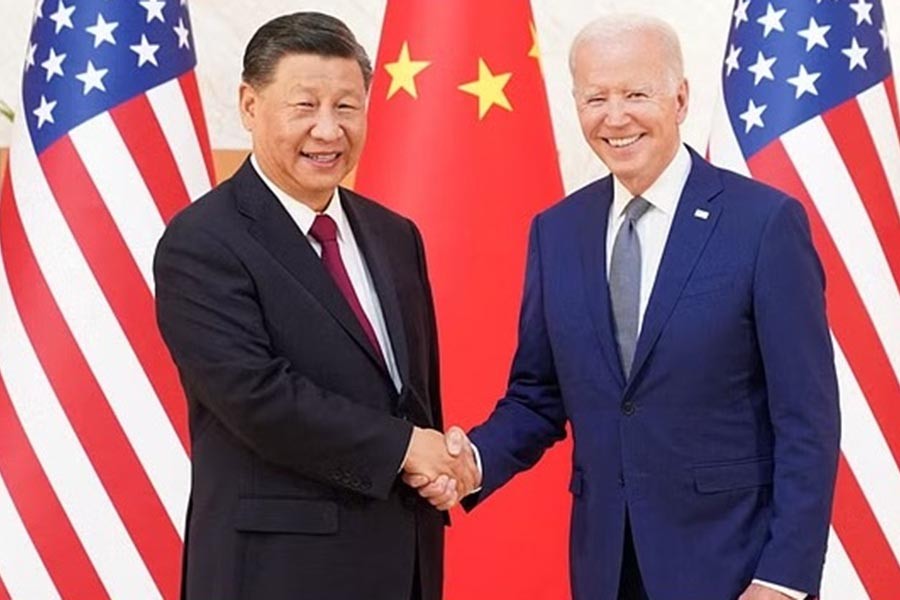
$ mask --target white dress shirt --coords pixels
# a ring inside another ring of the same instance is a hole
[[[372,278],[355,238],[352,228],[342,207],[340,196],[336,188],[332,198],[322,214],[328,215],[336,222],[338,248],[350,281],[362,308],[374,331],[391,378],[398,393],[403,388],[379,299],[376,293]],[[309,233],[317,213],[305,204],[293,198],[274,184],[261,170],[255,156],[251,156],[250,161],[256,172],[286,210],[301,232],[307,239],[317,254],[321,257],[321,245]]]
[[[642,217],[637,221],[636,230],[641,246],[641,280],[638,323],[639,332],[652,290],[675,213],[691,167],[691,158],[685,146],[680,145],[678,151],[673,159],[657,179],[641,196],[650,203],[650,207]],[[620,227],[624,221],[626,207],[634,196],[617,178],[613,176],[613,201],[611,205],[606,235],[606,271],[608,276],[610,267],[614,242]]]

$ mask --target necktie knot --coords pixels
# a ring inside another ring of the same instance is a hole
[[[321,244],[336,241],[337,235],[337,227],[335,222],[329,215],[319,214],[316,217],[308,233]]]
[[[625,218],[634,225],[649,209],[651,205],[647,200],[640,196],[636,196],[631,199],[625,209]]]

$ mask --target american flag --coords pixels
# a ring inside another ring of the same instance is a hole
[[[822,596],[839,600],[895,600],[900,597],[900,313],[900,145],[896,90],[891,68],[888,32],[880,0],[738,0],[734,9],[722,74],[723,98],[715,115],[709,149],[712,161],[772,185],[799,199],[805,206],[827,279],[827,306],[835,350],[843,419],[842,448]]]
[[[155,245],[172,214],[211,187],[211,156],[195,74],[194,40],[186,0],[38,0],[24,66],[22,90],[0,202],[0,532],[0,599],[174,599],[178,596],[183,525],[189,481],[189,450],[185,404],[177,374],[155,325],[151,265]]]

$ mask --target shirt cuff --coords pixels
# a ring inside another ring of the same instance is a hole
[[[415,427],[411,431],[406,451],[403,458],[397,471],[398,474],[402,473],[409,456],[412,447],[413,435],[415,431]]]
[[[479,475],[479,481],[483,481],[483,471],[481,458],[480,453],[476,445],[470,441],[470,446],[473,452],[474,458]],[[482,490],[482,486],[478,486],[466,495],[476,494]]]
[[[759,579],[753,579],[752,582],[761,586],[767,587],[783,594],[795,600],[803,600],[807,598],[807,593],[799,591]]]

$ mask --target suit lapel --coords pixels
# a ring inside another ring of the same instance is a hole
[[[340,189],[343,206],[371,276],[387,326],[390,342],[402,382],[409,382],[409,359],[406,332],[395,283],[397,279],[392,269],[385,246],[388,236],[379,234],[376,228],[377,219],[365,217],[365,205],[358,202],[355,195],[347,190]]]
[[[611,309],[606,270],[606,239],[608,219],[613,193],[612,178],[608,177],[599,181],[584,192],[590,196],[585,204],[587,208],[586,212],[580,220],[579,231],[583,277],[588,306],[603,355],[609,366],[610,372],[615,374],[622,387],[625,383],[612,325]]]
[[[721,181],[715,169],[691,150],[692,167],[676,211],[644,317],[635,352],[630,381],[634,380],[644,364],[671,314],[684,286],[714,229],[722,208],[712,201],[721,191]]]
[[[249,232],[321,305],[346,331],[376,364],[380,362],[351,308],[324,267],[320,259],[277,199],[259,177],[248,160],[235,175],[238,209],[252,221]]]

